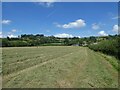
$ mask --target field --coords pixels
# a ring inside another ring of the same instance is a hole
[[[86,47],[68,46],[43,46],[39,47],[22,47],[16,48],[18,47],[10,48],[3,48],[2,51],[2,55],[3,81],[3,87],[6,88],[21,88],[19,87],[26,88],[117,88],[118,86],[118,72],[114,66],[117,66],[117,61],[114,57],[102,55],[102,54],[94,52]]]

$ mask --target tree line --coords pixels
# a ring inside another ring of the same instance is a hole
[[[10,37],[0,39],[1,43],[0,44],[2,47],[18,47],[35,46],[86,46],[95,51],[97,51],[107,54],[112,55],[120,59],[119,57],[120,45],[119,46],[120,40],[120,35],[116,35],[102,36],[98,36],[100,37],[96,36],[96,37],[94,36],[87,37],[81,38],[76,37],[70,38],[60,38],[52,36],[45,36],[42,34],[35,34],[37,35],[30,34],[26,35],[28,34],[24,34],[22,35],[17,38],[8,38]]]
[[[70,45],[77,46],[75,45],[80,46],[87,46],[97,43],[102,42],[100,41],[111,40],[115,39],[119,36],[117,35],[113,35],[112,37],[112,35],[101,37],[97,37],[93,36],[81,38],[76,37],[70,38],[60,38],[52,36],[45,36],[42,34],[37,34],[35,35],[31,34],[25,35],[27,34],[24,34],[22,35],[17,38],[12,38],[6,37],[8,38],[2,38],[2,47],[15,47],[30,46],[43,46],[47,45],[45,46],[49,45],[47,46],[52,45],[56,45],[54,46],[59,45],[57,46],[61,45],[66,46],[72,46]]]
[[[15,47],[30,46],[62,46],[60,45],[65,46],[77,45],[80,46],[84,44],[89,41],[88,38],[81,38],[81,39],[77,37],[69,38],[60,38],[52,36],[45,36],[42,34],[32,35],[34,34],[30,34],[28,35],[24,34],[22,35],[17,38],[12,38],[6,37],[8,38],[2,38],[2,47]],[[91,42],[95,42],[96,40],[96,38],[92,36],[93,37],[90,37]]]

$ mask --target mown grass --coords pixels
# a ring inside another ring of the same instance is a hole
[[[118,86],[118,71],[115,69],[113,67],[105,58],[91,50],[85,47],[75,47],[69,46],[71,47],[61,46],[49,46],[45,47],[38,47],[40,48],[34,47],[14,48],[3,48],[3,87],[16,88],[117,88]]]
[[[4,48],[3,51],[3,67],[7,67],[5,68],[3,68],[3,74],[9,74],[14,72],[17,71],[30,67],[43,62],[46,61],[50,60],[51,59],[56,58],[65,54],[71,53],[72,52],[76,49],[77,51],[77,48],[73,48],[71,49],[68,47],[60,47],[56,48],[52,47],[48,48],[50,47],[31,47],[33,48],[28,49],[30,48]],[[60,49],[64,49],[62,50],[60,52]]]
[[[0,46],[0,89],[2,89],[2,48]],[[1,39],[0,41],[1,43]]]

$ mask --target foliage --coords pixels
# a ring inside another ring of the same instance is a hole
[[[118,40],[119,42],[120,38],[119,36],[114,39],[108,40],[104,40],[98,43],[93,45],[89,45],[89,48],[95,51],[103,52],[103,53],[107,54],[112,55],[120,59],[118,56],[119,48],[120,48]]]
[[[104,53],[107,54],[112,55],[120,59],[118,55],[119,53],[120,55],[120,50],[119,46],[120,48],[119,42],[120,44],[120,35],[113,35],[98,37],[93,36],[81,38],[76,37],[70,38],[60,38],[52,36],[44,36],[43,34],[39,34],[35,35],[31,34],[28,35],[24,34],[17,38],[12,38],[6,37],[8,38],[2,38],[2,47],[18,47],[33,46],[87,46],[91,49],[95,51],[99,51]]]

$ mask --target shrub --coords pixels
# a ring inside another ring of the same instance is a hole
[[[103,52],[103,53],[107,54],[112,55],[118,58],[118,50],[119,46],[118,39],[113,39],[115,40],[108,40],[102,41],[97,44],[93,45],[89,45],[89,48],[95,51]]]

